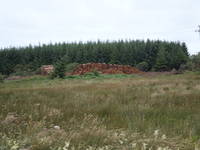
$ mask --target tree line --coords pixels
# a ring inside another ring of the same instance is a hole
[[[109,42],[111,41],[102,42],[102,41],[82,43],[83,42],[75,43],[66,43],[46,44],[35,46],[30,45],[26,47],[10,48],[0,49],[0,73],[7,75],[15,72],[19,70],[36,71],[39,67],[43,65],[54,64],[58,61],[67,59],[66,61],[69,63],[90,63],[88,62],[105,63],[118,64],[136,66],[140,68],[145,71],[155,70],[156,71],[166,71],[170,70],[174,68],[179,69],[181,65],[186,63],[189,57],[188,51],[185,43],[176,42],[158,41],[160,40],[155,41],[147,40],[148,41],[138,40],[130,40],[128,41],[121,40]]]

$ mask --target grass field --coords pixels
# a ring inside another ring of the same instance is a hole
[[[178,75],[140,76],[112,75],[101,75],[98,77],[69,77],[63,80],[58,79],[54,80],[39,76],[26,79],[7,81],[0,83],[0,150],[98,150],[179,150],[198,150],[198,144],[200,137],[200,74],[188,72],[184,74]]]

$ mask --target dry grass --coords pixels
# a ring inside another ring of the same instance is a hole
[[[200,135],[200,79],[198,74],[192,73],[187,73],[182,75],[174,75],[150,77],[130,77],[121,79],[117,78],[105,79],[101,78],[84,80],[80,79],[67,80],[51,80],[40,77],[35,77],[32,79],[25,79],[17,81],[7,81],[0,86],[0,150],[16,150],[24,148],[28,150],[46,150],[97,149],[101,150],[106,149],[114,149],[125,150],[134,149],[138,150],[142,149],[155,150],[194,150],[195,146],[198,148],[198,142]]]

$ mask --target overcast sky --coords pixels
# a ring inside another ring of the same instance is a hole
[[[0,47],[19,46],[25,46],[29,44],[38,45],[38,43],[61,42],[67,42],[95,40],[141,39],[164,40],[186,42],[189,49],[190,54],[194,54],[200,51],[200,36],[194,32],[197,28],[198,24],[200,24],[200,0],[0,0]]]

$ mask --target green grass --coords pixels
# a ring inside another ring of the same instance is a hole
[[[193,73],[189,72],[181,75],[165,75],[153,77],[145,77],[133,75],[103,75],[95,76],[91,75],[87,76],[68,76],[63,80],[59,79],[51,80],[45,77],[37,76],[32,78],[12,81],[6,81],[0,84],[0,150],[27,148],[34,150],[57,150],[67,146],[66,142],[70,143],[68,149],[113,149],[142,149],[146,143],[148,147],[156,150],[160,147],[165,148],[185,150],[193,150],[196,144],[197,148],[200,137],[200,77],[198,73]],[[58,125],[60,129],[53,127]]]
[[[120,79],[127,78],[132,78],[137,76],[138,75],[133,75],[119,74],[113,74],[109,75],[103,74],[95,75],[92,73],[87,73],[89,74],[79,76],[79,75],[66,76],[65,79],[87,79],[85,80],[92,79],[109,79],[113,78],[118,79],[116,78]]]

